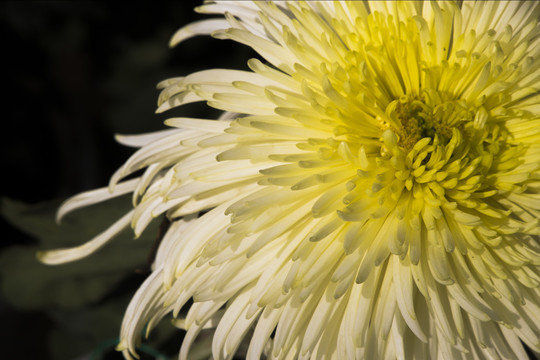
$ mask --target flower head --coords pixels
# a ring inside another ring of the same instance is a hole
[[[212,69],[162,82],[158,112],[200,100],[226,112],[220,121],[174,117],[165,122],[174,129],[152,134],[118,138],[121,143],[141,147],[112,178],[110,187],[74,197],[61,208],[59,216],[72,209],[132,191],[135,208],[103,234],[79,248],[43,253],[42,261],[56,263],[83,257],[108,241],[116,232],[131,224],[137,236],[155,216],[165,213],[171,224],[157,252],[153,272],[135,295],[125,315],[120,348],[127,357],[135,353],[141,330],[172,312],[176,317],[191,298],[185,317],[176,322],[187,330],[180,356],[187,359],[189,347],[203,328],[215,327],[212,348],[214,359],[231,358],[243,340],[249,343],[247,358],[303,358],[376,359],[525,358],[523,343],[540,353],[540,66],[540,7],[535,1],[421,2],[397,1],[295,2],[207,1],[198,11],[222,16],[197,22],[180,29],[171,40],[173,45],[193,35],[209,35],[250,45],[263,59],[249,59],[250,71]],[[131,180],[120,181],[141,168],[144,175]]]

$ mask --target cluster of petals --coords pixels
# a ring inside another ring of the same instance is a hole
[[[127,358],[135,355],[144,327],[148,331],[171,312],[176,325],[186,330],[179,358],[189,359],[189,349],[202,331],[213,331],[213,359],[231,359],[243,345],[247,359],[525,359],[525,346],[540,353],[540,5],[534,1],[306,1],[207,1],[197,11],[218,16],[196,22],[179,30],[171,40],[172,46],[198,34],[233,40],[253,48],[261,57],[248,60],[250,71],[211,69],[161,82],[158,112],[198,101],[224,111],[222,119],[171,118],[165,122],[172,129],[150,134],[117,137],[121,143],[140,148],[112,177],[110,186],[73,197],[59,210],[59,217],[74,209],[132,192],[134,209],[84,246],[41,253],[42,261],[53,264],[76,260],[95,251],[129,225],[138,237],[153,219],[163,214],[171,222],[157,252],[153,270],[133,298],[125,314],[119,347]],[[128,178],[143,168],[142,176]]]

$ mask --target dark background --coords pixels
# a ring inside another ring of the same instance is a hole
[[[113,138],[114,133],[137,133],[162,129],[162,121],[172,114],[154,114],[158,93],[155,87],[160,80],[215,66],[245,68],[245,52],[235,57],[235,52],[244,49],[232,42],[200,37],[189,40],[173,49],[168,48],[168,41],[177,29],[193,20],[209,18],[192,10],[203,1],[183,0],[174,2],[156,2],[54,1],[11,1],[0,3],[0,33],[2,37],[3,79],[2,112],[3,123],[2,155],[3,191],[5,195],[28,201],[71,195],[76,192],[105,184],[112,173],[133,151],[116,144]]]
[[[123,307],[146,275],[130,270],[108,290],[103,290],[103,296],[69,304],[68,311],[61,301],[37,302],[41,296],[37,288],[50,289],[50,285],[40,278],[37,285],[32,282],[42,270],[32,256],[47,236],[42,228],[52,228],[53,213],[60,200],[76,193],[106,185],[109,177],[134,151],[116,143],[113,137],[115,133],[128,134],[164,129],[163,120],[171,116],[215,117],[218,113],[200,104],[158,115],[154,113],[159,92],[154,87],[161,80],[212,67],[246,68],[246,61],[253,54],[242,46],[205,37],[191,39],[170,50],[167,43],[177,29],[193,20],[209,18],[192,10],[203,1],[184,0],[172,2],[38,1],[9,1],[0,3],[0,23],[3,89],[1,97],[3,127],[1,139],[2,207],[0,253],[0,278],[4,294],[0,294],[0,351],[2,359],[60,359],[121,358],[104,340],[84,334],[89,318],[94,319],[103,312],[85,313],[87,306],[98,308],[114,297],[125,299],[114,309],[119,309],[118,318],[104,315],[110,331],[118,332]],[[84,234],[82,239],[71,239],[75,245],[89,239]],[[178,338],[169,348],[177,352],[179,345]],[[38,218],[46,220],[46,225],[34,226]],[[78,270],[60,268],[63,274]],[[6,199],[16,200],[16,205],[6,203]]]

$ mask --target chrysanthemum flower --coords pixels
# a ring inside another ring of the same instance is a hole
[[[215,327],[212,349],[214,359],[232,358],[242,341],[249,343],[247,358],[308,359],[432,359],[527,358],[523,344],[540,353],[540,63],[540,7],[536,1],[420,2],[395,1],[293,2],[207,1],[198,11],[222,16],[185,26],[173,36],[172,45],[194,35],[210,35],[251,46],[262,58],[249,60],[250,71],[212,69],[162,82],[158,112],[200,100],[226,112],[220,121],[174,117],[165,122],[174,129],[148,135],[119,137],[120,142],[140,148],[112,178],[110,187],[72,197],[58,214],[126,193],[133,193],[134,209],[101,235],[82,246],[40,254],[45,263],[61,263],[85,256],[106,243],[115,233],[130,225],[138,236],[151,220],[164,212],[171,223],[157,253],[152,273],[135,295],[125,315],[119,347],[127,358],[135,354],[142,328],[150,329],[169,312],[176,316],[192,298],[185,317],[175,322],[187,331],[179,356],[183,360],[202,329]],[[121,182],[124,177],[144,168],[143,176]]]

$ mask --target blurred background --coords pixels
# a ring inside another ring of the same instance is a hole
[[[0,350],[4,359],[121,359],[120,354],[114,352],[123,313],[129,300],[148,273],[149,255],[158,233],[159,220],[137,240],[127,231],[111,244],[84,261],[50,268],[35,261],[36,250],[81,244],[105,229],[130,208],[130,198],[125,198],[77,211],[67,217],[59,227],[54,221],[54,212],[62,200],[81,191],[106,186],[109,176],[135,151],[115,143],[114,134],[130,134],[164,129],[163,120],[172,116],[217,117],[218,112],[198,103],[166,114],[154,114],[159,93],[155,86],[161,80],[212,67],[245,69],[247,59],[255,54],[238,44],[202,37],[191,39],[173,49],[168,49],[168,41],[178,28],[192,21],[209,17],[192,12],[202,1],[183,0],[174,2],[136,2],[76,1],[5,1],[0,3],[0,32],[2,40],[3,76],[2,114],[3,126],[1,146],[2,159],[0,271]],[[143,359],[176,358],[182,334],[167,322],[154,332],[141,352]]]

